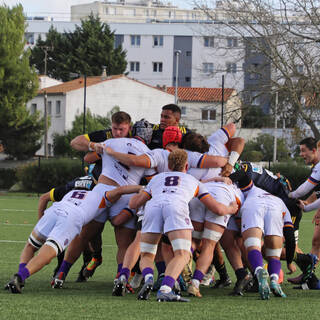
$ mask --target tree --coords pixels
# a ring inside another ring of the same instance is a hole
[[[79,114],[75,119],[72,124],[72,129],[67,131],[65,134],[54,134],[53,139],[53,145],[54,155],[59,156],[64,156],[81,157],[82,153],[74,150],[70,147],[70,143],[72,139],[79,135],[83,135],[83,114]],[[89,109],[86,114],[86,132],[90,132],[107,129],[111,127],[111,118],[112,114],[120,110],[118,106],[114,106],[105,118],[101,116],[92,114]]]
[[[273,161],[273,153],[274,137],[270,135],[266,134],[260,134],[257,138],[246,143],[244,150],[241,155],[241,160],[257,162],[262,161]],[[289,151],[287,147],[284,139],[277,139],[277,160],[281,161],[289,159],[288,158]]]
[[[38,88],[38,79],[35,70],[29,66],[29,53],[24,51],[25,39],[24,41],[25,24],[22,5],[19,5],[10,9],[6,6],[0,6],[0,18],[1,22],[0,27],[0,135],[5,153],[15,158],[22,159],[31,157],[41,146],[40,139],[43,133],[43,128],[44,124],[38,113],[30,114],[26,107],[26,103],[35,96]]]
[[[276,92],[280,98],[277,111],[277,115],[288,119],[293,117],[293,123],[306,124],[312,131],[316,139],[320,139],[320,134],[317,122],[320,112],[320,76],[319,72],[320,64],[320,52],[319,48],[320,36],[320,21],[319,0],[241,0],[237,1],[231,0],[217,1],[217,8],[214,1],[195,1],[198,7],[206,13],[209,19],[219,21],[222,25],[242,40],[248,57],[260,55],[264,57],[263,63],[245,66],[250,73],[249,67],[254,67],[253,73],[259,78],[263,77],[263,73],[270,69],[271,75],[269,81],[261,82],[259,90],[275,98]]]
[[[85,74],[88,76],[94,76],[101,75],[103,66],[106,66],[108,75],[121,74],[125,71],[127,63],[126,60],[126,53],[121,46],[114,48],[114,34],[106,23],[102,23],[99,17],[96,17],[91,14],[88,19],[81,21],[81,26],[77,26],[74,32],[66,32],[59,34],[53,27],[49,30],[46,40],[38,39],[35,46],[32,50],[30,63],[36,67],[40,73],[44,73],[44,48],[51,48],[47,53],[47,74],[51,77],[65,81],[69,81],[72,77],[69,73],[75,73]]]

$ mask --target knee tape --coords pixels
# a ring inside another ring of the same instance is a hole
[[[246,248],[248,248],[253,246],[261,248],[261,240],[258,238],[254,237],[251,237],[247,238],[244,242],[245,249]]]
[[[43,244],[43,242],[42,242],[37,239],[31,234],[30,235],[28,239],[29,244],[30,244],[37,249],[40,249]]]
[[[171,241],[171,246],[172,244],[173,251],[182,250],[184,250],[190,252],[191,246],[191,241],[190,241],[186,239],[175,239]]]
[[[197,231],[193,230],[192,233],[192,238],[201,240],[202,238],[202,236],[203,232],[201,231]]]
[[[158,245],[156,244],[144,243],[146,242],[140,242],[140,249],[141,253],[152,253],[150,254],[156,255]]]
[[[266,248],[265,253],[267,257],[272,257],[272,256],[276,257],[280,257],[282,250],[282,248],[276,249],[274,249]]]
[[[62,248],[55,240],[51,239],[47,239],[47,242],[46,240],[45,245],[47,245],[51,247],[56,251],[56,255],[59,255],[63,250]]]
[[[202,238],[208,239],[213,241],[218,242],[220,239],[222,235],[222,233],[215,231],[210,229],[204,228],[203,235],[202,233]]]

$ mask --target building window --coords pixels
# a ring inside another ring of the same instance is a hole
[[[130,71],[133,72],[140,72],[140,62],[130,62]]]
[[[237,71],[237,67],[236,63],[227,63],[226,65],[226,69],[227,73],[236,73]]]
[[[249,79],[252,80],[258,80],[262,78],[261,70],[260,69],[259,64],[251,64],[249,72]]]
[[[185,82],[190,82],[191,80],[191,78],[189,77],[185,77]]]
[[[150,14],[149,9],[146,9],[146,16],[149,16]]]
[[[50,115],[51,115],[52,111],[52,101],[48,101],[47,104],[47,114]]]
[[[191,56],[191,51],[186,51],[186,56]]]
[[[61,115],[61,101],[59,100],[57,101],[56,102],[56,115]]]
[[[300,74],[304,73],[304,65],[300,64],[302,65],[297,65],[296,68],[297,73],[301,73]]]
[[[27,45],[34,45],[34,34],[32,33],[26,33],[25,37],[26,39]]]
[[[214,37],[204,37],[204,46],[207,47],[214,47]]]
[[[181,116],[186,116],[186,109],[188,109],[184,106],[182,106],[180,107],[181,111]]]
[[[238,39],[236,38],[228,38],[227,41],[227,47],[231,48],[238,47]]]
[[[153,72],[162,72],[163,70],[163,63],[161,62],[153,62]]]
[[[214,109],[203,109],[201,112],[201,120],[210,121],[216,120],[216,110]]]
[[[153,36],[153,46],[156,47],[163,46],[163,36],[161,35],[157,36]]]
[[[214,67],[213,63],[203,63],[203,73],[212,73],[214,69]]]
[[[130,36],[131,42],[131,46],[140,47],[141,40],[141,36],[139,35],[132,35]]]
[[[257,91],[252,91],[251,94],[251,105],[256,106],[260,106],[261,101],[260,103],[260,101],[261,93]]]
[[[32,114],[36,113],[37,109],[37,104],[36,103],[32,103],[31,105],[31,109],[30,110],[31,114]]]

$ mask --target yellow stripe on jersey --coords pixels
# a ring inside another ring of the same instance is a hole
[[[112,131],[107,131],[106,134],[106,139],[110,139],[113,138],[112,133]]]
[[[48,195],[50,195],[50,199],[51,201],[55,201],[54,196],[54,192],[55,188],[54,188],[50,190],[50,194]]]
[[[201,168],[203,168],[204,162],[207,156],[205,153],[202,157],[202,158],[198,167]]]
[[[199,187],[198,185],[194,194],[194,197],[197,197],[199,192]]]
[[[186,134],[186,128],[183,126],[178,126],[182,134]]]
[[[144,190],[141,191],[143,192],[147,195],[148,195],[151,200],[152,197],[149,193]]]
[[[90,141],[89,135],[87,134],[82,135],[89,141]]]

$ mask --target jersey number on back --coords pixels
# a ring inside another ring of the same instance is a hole
[[[180,178],[179,176],[168,176],[167,178],[166,176],[165,182],[165,186],[177,186],[179,184]]]

